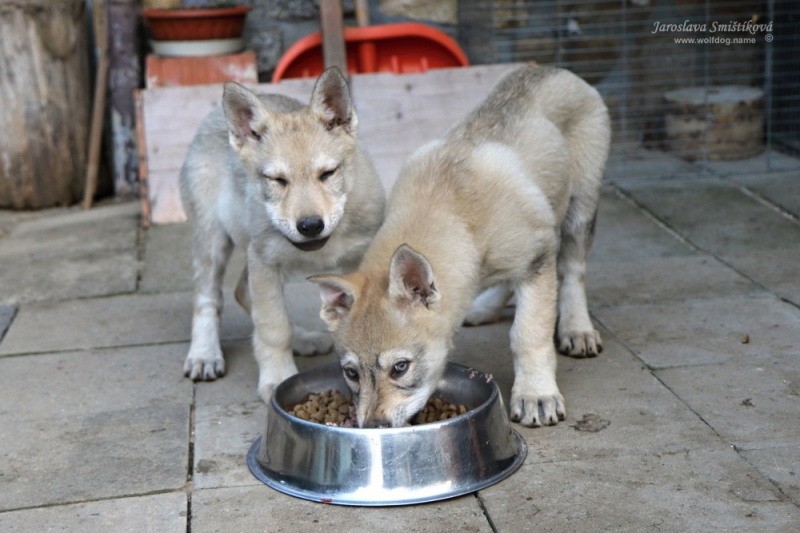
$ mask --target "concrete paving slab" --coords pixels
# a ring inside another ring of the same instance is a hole
[[[182,342],[189,340],[191,335],[192,298],[190,293],[171,293],[165,294],[116,296],[105,298],[36,303],[28,305],[20,309],[14,322],[0,347],[0,355],[57,351],[106,347]],[[249,336],[252,329],[252,324],[248,315],[236,304],[231,295],[227,293],[220,334],[225,338],[239,338]]]
[[[800,181],[798,175],[800,168],[795,168],[793,171],[784,173],[760,173],[734,174],[727,178],[745,186],[774,204],[796,216],[800,216]],[[798,167],[800,167],[800,160],[796,160]]]
[[[24,222],[47,216],[52,216],[69,211],[69,208],[55,208],[51,209],[32,211],[20,211],[8,209],[0,209],[0,238],[6,237],[13,231],[15,227]]]
[[[195,408],[195,433],[193,483],[194,489],[200,489],[260,484],[247,467],[246,456],[251,445],[264,432],[266,420],[266,406],[259,398],[249,402],[221,405],[200,405]]]
[[[179,403],[190,405],[193,393],[191,381],[183,379],[182,366],[187,347],[184,343],[114,349],[100,349],[87,351],[4,358],[0,359],[0,422],[5,423],[30,421],[58,417],[68,418],[78,413],[85,416],[103,413],[111,408],[116,410],[133,409],[164,403]]]
[[[138,272],[137,237],[139,223],[137,204],[129,203],[99,208],[91,211],[60,211],[50,216],[42,216],[17,224],[3,240],[0,249],[0,260],[4,266],[0,271],[0,302],[13,303],[86,297],[131,292],[135,291]]]
[[[795,346],[791,352],[774,352],[746,359],[733,360],[720,364],[674,368],[657,371],[656,376],[678,396],[727,442],[739,447],[757,446],[762,447],[770,443],[800,442],[800,426],[797,422],[800,391],[800,350]]]
[[[177,224],[156,225],[148,228],[144,236],[145,244],[144,260],[140,285],[140,293],[189,291],[193,290],[191,247],[191,227],[189,223],[179,223]],[[235,249],[226,270],[223,285],[227,290],[233,290],[246,263],[244,250]]]
[[[749,251],[738,253],[721,255],[724,261],[743,274],[763,285],[772,293],[793,303],[800,307],[800,252],[800,246],[787,243],[787,249],[762,251]]]
[[[713,449],[721,445],[719,437],[711,430],[607,331],[601,331],[605,342],[603,351],[597,358],[579,359],[559,356],[557,377],[560,390],[565,397],[567,418],[555,426],[531,429],[514,424],[514,428],[523,436],[529,447],[526,463],[545,463],[568,460],[613,457],[633,454],[672,453],[692,447],[699,449]],[[513,366],[508,348],[508,323],[464,329],[457,336],[453,360],[492,374],[500,389],[507,407],[513,376]],[[595,416],[604,423],[589,427],[579,424],[581,420],[591,420]]]
[[[739,450],[742,456],[777,487],[782,493],[800,507],[800,446],[796,444],[774,447],[767,447],[759,449]]]
[[[362,508],[330,505],[298,499],[278,492],[264,485],[201,490],[193,492],[191,529],[193,533],[220,531],[268,531],[272,533],[292,533],[303,531],[358,533],[373,531],[412,533],[430,532],[491,533],[492,529],[485,516],[477,499],[471,495],[445,501],[406,507]]]
[[[757,250],[785,249],[788,243],[800,243],[800,226],[743,192],[735,184],[717,179],[664,180],[658,183],[622,182],[618,185],[632,196],[641,204],[697,246],[708,252],[718,254]]]
[[[590,265],[600,262],[620,262],[688,255],[696,253],[693,249],[670,234],[643,211],[608,188],[604,188],[599,202],[595,238],[590,252],[589,261]]]
[[[21,221],[12,228],[0,252],[0,257],[8,257],[22,253],[31,254],[38,254],[49,257],[59,257],[72,251],[90,252],[110,249],[124,249],[136,245],[139,222],[139,203],[129,202],[87,210],[75,209],[44,211],[44,215]]]
[[[760,355],[797,353],[797,333],[800,329],[800,310],[772,296],[750,297],[713,298],[662,305],[636,305],[594,309],[594,313],[601,323],[650,367],[656,369],[717,363],[737,359],[745,359]]]
[[[0,343],[1,343],[14,318],[16,314],[16,307],[8,305],[0,305]]]
[[[0,501],[0,511],[91,500],[130,496],[181,489],[186,483],[188,460],[189,424],[189,405],[164,403],[155,405],[85,414],[42,418],[24,422],[0,422],[0,467],[2,471],[3,497]]]
[[[519,471],[499,484],[478,493],[497,532],[556,531],[792,531],[800,521],[800,510],[782,496],[778,490],[730,448],[714,451],[688,451],[671,454],[624,456],[607,459],[542,463],[526,462]]]
[[[190,406],[192,398],[192,383],[183,379],[180,369],[186,348],[180,344],[2,358],[0,363],[0,474],[3,490],[0,506],[3,510],[139,494],[181,488],[185,485],[188,463]]]
[[[149,293],[156,292],[186,292],[192,290],[191,230],[189,223],[177,223],[175,224],[155,225],[148,228],[143,232],[144,257],[140,285],[141,292]]]
[[[800,170],[800,161],[798,158],[773,150],[768,149],[758,155],[750,158],[724,161],[720,160],[710,160],[696,163],[720,175],[729,175],[761,173],[784,170]]]
[[[170,532],[185,531],[187,519],[187,498],[185,492],[170,493],[90,502],[59,506],[28,509],[3,513],[0,523],[0,533],[27,533],[35,531],[118,532]]]
[[[713,257],[705,254],[698,254],[693,256],[673,257],[664,257],[656,259],[608,263],[598,262],[589,264],[586,277],[587,293],[590,309],[600,306],[663,303],[727,296],[765,294],[764,289]]]
[[[138,272],[138,265],[135,248],[118,252],[112,250],[67,256],[56,259],[48,257],[20,255],[12,258],[2,259],[4,266],[0,271],[1,302],[18,304],[26,302],[51,301],[130,293],[135,291]]]
[[[214,381],[196,383],[195,392],[195,404],[198,406],[217,405],[246,404],[259,398],[257,390],[258,378],[258,368],[253,356],[251,339],[247,338],[226,340],[221,344],[226,363],[226,375]]]
[[[696,174],[703,170],[698,166],[662,151],[642,149],[635,150],[628,149],[623,152],[612,151],[607,162],[605,174],[607,180],[612,181],[630,179],[679,176],[689,174]]]

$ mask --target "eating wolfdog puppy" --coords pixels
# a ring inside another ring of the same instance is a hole
[[[222,277],[234,245],[247,249],[247,263],[236,289],[236,299],[250,314],[254,322],[253,349],[259,368],[259,393],[267,403],[273,387],[296,372],[292,349],[304,355],[329,352],[332,344],[328,332],[312,332],[291,326],[284,303],[284,277],[294,272],[315,273],[341,265],[356,266],[382,220],[385,202],[383,189],[371,161],[356,139],[358,124],[346,80],[336,68],[327,69],[316,82],[309,106],[280,95],[257,96],[239,83],[225,83],[222,108],[208,115],[192,142],[180,176],[182,199],[193,225],[194,309],[191,344],[184,368],[185,375],[195,380],[213,380],[225,374],[225,363],[219,342],[219,324],[222,307]]]
[[[516,310],[510,336],[515,376],[510,399],[510,418],[526,426],[552,425],[565,418],[565,403],[557,385],[555,336],[561,351],[577,356],[595,356],[601,349],[601,340],[589,317],[584,286],[587,253],[593,237],[600,184],[609,149],[610,131],[608,112],[599,94],[583,80],[563,69],[525,66],[502,77],[482,104],[440,138],[418,149],[405,164],[390,195],[386,220],[368,249],[357,272],[343,276],[325,275],[308,278],[321,286],[322,314],[341,353],[340,362],[347,384],[352,389],[360,426],[401,426],[424,405],[442,375],[454,335],[463,322],[480,322],[497,317],[513,291],[516,297]],[[480,291],[489,288],[473,303]]]

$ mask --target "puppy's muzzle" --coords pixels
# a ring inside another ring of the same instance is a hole
[[[328,237],[315,238],[321,235],[325,228],[325,224],[321,217],[316,216],[302,217],[296,224],[296,229],[302,236],[308,239],[297,243],[293,240],[287,239],[297,248],[304,251],[313,251],[321,249],[327,243]]]

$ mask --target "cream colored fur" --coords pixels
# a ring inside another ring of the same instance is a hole
[[[598,93],[575,75],[556,68],[523,67],[502,78],[482,104],[442,138],[419,149],[406,163],[391,194],[386,219],[356,273],[343,276],[328,275],[309,278],[320,285],[323,303],[321,313],[342,352],[341,361],[346,380],[354,393],[360,425],[401,425],[423,406],[441,376],[455,332],[465,320],[476,323],[496,318],[512,292],[516,295],[516,311],[511,336],[515,374],[510,403],[511,418],[529,427],[555,423],[565,417],[565,403],[556,382],[556,338],[561,351],[578,356],[595,356],[602,343],[589,318],[584,291],[585,258],[592,239],[600,183],[609,147],[610,133],[608,113]]]
[[[219,322],[222,309],[222,276],[234,245],[247,250],[247,264],[236,290],[236,299],[250,314],[254,322],[253,349],[259,368],[259,394],[268,402],[273,387],[297,371],[292,351],[307,355],[330,351],[331,341],[328,332],[311,332],[291,325],[284,303],[284,278],[289,274],[318,272],[340,266],[357,264],[383,218],[384,193],[369,157],[356,141],[358,123],[345,78],[334,68],[325,71],[316,83],[309,106],[279,95],[257,96],[241,85],[226,83],[222,108],[211,113],[200,127],[190,147],[180,178],[182,198],[193,225],[194,310],[191,345],[183,371],[193,380],[212,380],[225,374],[225,363],[219,340]]]

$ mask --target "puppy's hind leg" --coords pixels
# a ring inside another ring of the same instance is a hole
[[[557,342],[561,353],[575,357],[594,357],[602,351],[602,341],[599,333],[594,329],[589,315],[585,287],[585,280],[587,256],[593,235],[596,213],[596,206],[580,205],[579,200],[573,199],[566,218],[562,225],[561,242],[558,259],[558,271],[560,282],[558,298],[558,331]]]
[[[464,325],[469,326],[475,326],[495,322],[499,319],[504,308],[513,294],[513,289],[509,283],[501,282],[485,290],[478,295],[464,321]]]
[[[192,325],[192,333],[190,349],[184,365],[184,374],[194,380],[213,380],[225,374],[225,363],[219,341],[219,324],[223,306],[222,281],[225,269],[233,248],[233,242],[220,226],[205,234],[197,226],[194,230],[192,248],[194,279],[194,307]]]
[[[306,329],[294,323],[292,327],[293,334],[292,347],[293,352],[302,356],[310,356],[329,353],[333,346],[331,335],[327,332]]]
[[[585,290],[585,278],[587,258],[594,234],[600,186],[609,149],[610,139],[610,130],[608,113],[598,94],[593,91],[587,94],[586,106],[592,108],[592,112],[584,113],[572,126],[568,135],[570,150],[574,157],[572,171],[573,189],[567,213],[561,225],[561,241],[558,259],[558,270],[560,282],[558,308],[559,313],[557,342],[561,353],[577,357],[593,357],[602,351],[602,343],[599,333],[594,329],[589,315]]]
[[[251,314],[252,304],[252,299],[249,290],[248,268],[245,266],[237,283],[234,295],[236,300],[245,311],[249,314]]]

